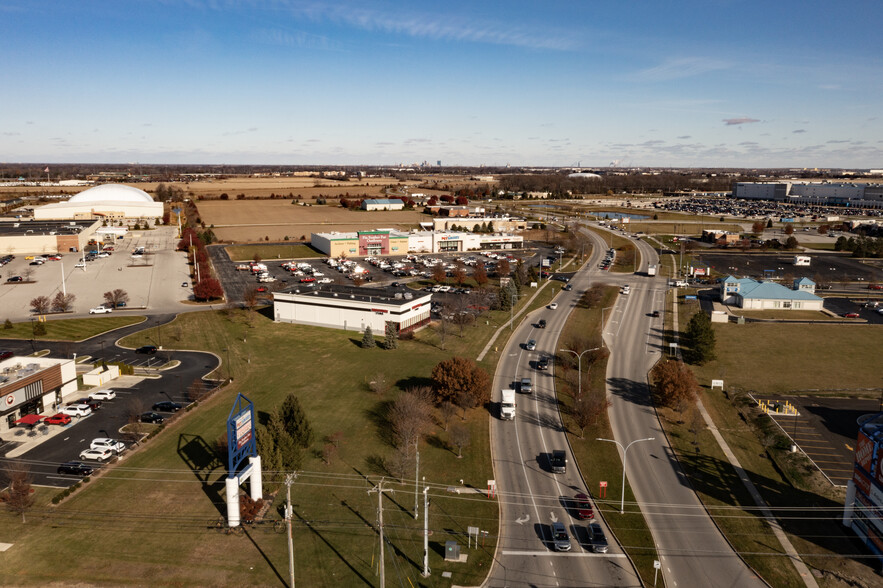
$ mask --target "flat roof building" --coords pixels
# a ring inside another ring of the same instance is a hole
[[[331,257],[361,257],[385,255],[404,255],[408,253],[434,253],[454,251],[472,251],[488,249],[514,249],[523,247],[523,236],[501,233],[478,233],[451,231],[413,231],[409,233],[390,229],[378,229],[371,231],[364,231],[345,233],[311,233],[311,246]]]
[[[12,356],[0,362],[0,420],[0,433],[6,432],[15,427],[15,421],[28,415],[39,415],[50,416],[56,413],[68,397],[77,393],[78,389],[75,362],[70,359],[59,359],[44,357],[26,357]]]
[[[883,208],[883,184],[834,183],[824,182],[801,182],[784,181],[780,182],[739,182],[734,185],[733,194],[734,198],[768,200],[801,204],[835,205],[851,207]]]
[[[313,287],[294,287],[273,293],[274,321],[317,326],[361,332],[369,325],[376,336],[383,337],[388,322],[392,322],[397,332],[404,332],[419,328],[429,323],[432,294],[403,288],[372,288],[330,284]]]
[[[36,253],[43,254],[82,251],[90,239],[94,237],[101,224],[101,220],[49,221],[25,220],[27,221],[0,221],[0,250],[5,254],[17,254]]]

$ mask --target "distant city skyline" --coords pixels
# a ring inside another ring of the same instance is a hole
[[[689,0],[673,3],[570,2],[436,3],[270,0],[107,0],[64,3],[35,0],[0,0],[5,89],[0,110],[0,162],[328,165],[390,165],[440,161],[449,166],[602,166],[883,168],[883,60],[877,31],[883,10],[879,2],[857,1],[836,9],[826,3]]]

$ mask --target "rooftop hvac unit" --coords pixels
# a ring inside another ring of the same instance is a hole
[[[409,293],[405,293],[403,297],[407,300],[409,300],[413,299],[413,294]]]
[[[394,295],[395,299],[397,299],[399,300],[403,298],[403,294],[399,292],[396,292]]]

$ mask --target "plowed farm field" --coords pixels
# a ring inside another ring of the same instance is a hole
[[[309,239],[310,233],[327,232],[342,232],[383,228],[409,229],[417,227],[419,222],[430,220],[428,216],[416,211],[353,211],[334,206],[305,206],[295,205],[289,200],[203,201],[198,202],[200,217],[206,226],[214,226],[213,230],[218,239],[225,242],[250,242],[267,240],[280,242],[287,236],[290,240]]]

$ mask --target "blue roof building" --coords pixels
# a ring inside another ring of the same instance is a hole
[[[748,278],[737,278],[729,276],[720,283],[720,292],[721,300],[724,304],[731,305],[748,310],[766,310],[770,309],[799,310],[821,310],[823,305],[823,299],[815,294],[815,283],[807,278],[801,278],[794,281],[794,288],[789,288],[776,282],[760,281]]]

